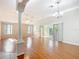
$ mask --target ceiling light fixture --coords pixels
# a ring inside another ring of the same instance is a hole
[[[61,0],[55,0],[56,4],[60,4]]]
[[[55,6],[51,5],[49,7],[53,8]]]
[[[56,17],[58,18],[62,17],[61,16],[59,5],[61,2],[61,0],[56,0],[57,10],[56,14],[57,13]]]
[[[60,10],[59,6],[61,2],[61,0],[50,0],[50,4],[52,4],[48,7],[52,8],[56,7],[56,12],[52,15],[55,16],[57,18],[59,18],[64,14],[60,12]]]

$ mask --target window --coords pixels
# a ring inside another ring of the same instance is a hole
[[[4,29],[4,33],[7,34],[12,34],[12,30],[13,28],[12,24],[5,24]]]
[[[27,32],[28,34],[32,34],[33,32],[33,25],[27,25]]]

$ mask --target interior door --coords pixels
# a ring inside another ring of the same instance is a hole
[[[53,27],[53,36],[54,40],[61,41],[63,40],[63,23],[57,23],[59,24],[54,24]]]
[[[59,36],[58,28],[58,24],[53,24],[53,39],[57,41],[58,41],[59,37],[58,34]]]
[[[44,35],[44,27],[42,26],[40,26],[40,37],[43,37]]]

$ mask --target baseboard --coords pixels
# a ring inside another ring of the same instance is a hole
[[[63,43],[67,43],[73,45],[79,46],[79,44],[77,43],[70,42],[66,41],[62,41]]]

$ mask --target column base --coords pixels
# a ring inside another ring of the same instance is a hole
[[[18,43],[24,43],[24,41],[22,40],[18,41],[16,42]]]

